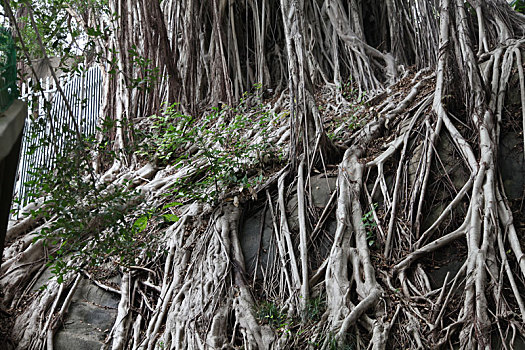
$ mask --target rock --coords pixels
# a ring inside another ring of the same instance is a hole
[[[449,254],[449,258],[450,260],[444,263],[440,264],[438,268],[434,270],[429,270],[428,274],[431,286],[434,289],[441,288],[445,280],[447,273],[449,273],[449,282],[453,279],[464,264],[464,258],[461,258],[453,254]]]
[[[510,336],[506,343],[506,347],[502,346],[501,338],[497,333],[492,335],[494,336],[492,337],[493,341],[492,343],[494,347],[492,348],[497,349],[504,349],[504,348],[516,350],[525,350],[525,341],[522,337],[518,336],[516,336],[515,340],[512,344],[511,342],[512,340]]]
[[[500,170],[506,194],[509,199],[522,199],[525,183],[525,167],[523,155],[523,137],[516,133],[513,132],[501,135],[499,153],[498,157]]]
[[[56,350],[63,350],[80,349],[85,350],[96,349],[100,349],[106,337],[111,330],[115,321],[117,314],[117,308],[120,297],[114,293],[107,292],[92,283],[87,279],[83,279],[79,284],[73,298],[67,314],[64,320],[63,327],[55,334],[54,345]],[[114,282],[120,282],[115,279]]]
[[[239,239],[244,257],[246,270],[248,274],[253,275],[257,264],[257,278],[263,278],[262,272],[274,261],[276,246],[273,241],[273,224],[271,214],[269,209],[263,207],[247,218],[242,225]],[[327,177],[319,176],[311,176],[311,189],[312,205],[322,210],[327,205],[332,193],[336,187],[336,177]],[[298,232],[297,203],[296,189],[294,189],[290,199],[287,204],[287,215],[289,227],[292,232]],[[335,222],[327,221],[325,225],[333,236],[336,226]],[[330,244],[320,244],[320,254],[328,254],[330,249]],[[257,262],[257,257],[259,253],[259,261]],[[279,216],[275,219],[279,220]]]
[[[116,309],[120,300],[120,296],[114,293],[108,292],[95,285],[88,280],[86,279],[81,281],[73,298],[73,302],[82,302],[87,301],[99,306],[109,308]],[[120,278],[113,278],[109,281],[119,285],[120,285]]]
[[[47,269],[45,269],[39,277],[36,282],[33,286],[32,291],[37,291],[47,285],[47,283],[54,275],[49,268]]]
[[[269,262],[273,262],[275,254],[274,249],[275,245],[271,244],[273,229],[272,217],[269,209],[266,210],[263,208],[253,215],[247,218],[242,225],[240,237],[239,237],[245,262],[246,272],[251,275],[253,274],[257,264],[257,278],[262,278],[262,271],[265,269]],[[259,254],[259,261],[257,262],[258,252]],[[261,226],[262,228],[262,238],[261,235]]]
[[[75,332],[61,331],[55,337],[54,343],[55,349],[66,349],[99,350],[103,344],[102,341],[97,341],[92,339],[92,335],[89,333],[85,335],[80,334]]]
[[[322,175],[318,175],[316,176],[312,176],[310,182],[312,204],[313,206],[322,210],[327,204],[333,192],[336,188],[337,177],[326,177]],[[294,186],[293,195],[287,203],[288,218],[288,222],[290,230],[296,232],[299,230],[297,211],[297,202],[296,189]]]
[[[417,171],[420,163],[420,161],[422,154],[423,149],[423,145],[424,144],[420,143],[413,149],[412,154],[409,159],[408,168],[408,174],[409,182],[412,186],[415,183]]]

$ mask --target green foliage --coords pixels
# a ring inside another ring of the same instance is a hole
[[[515,0],[510,3],[510,4],[512,8],[516,11],[521,13],[525,13],[525,1],[523,0]]]
[[[339,88],[340,89],[343,96],[346,100],[351,101],[361,102],[365,96],[365,93],[363,92],[360,93],[358,88],[357,88],[355,83],[353,81],[351,77],[349,80],[342,84]]]
[[[367,241],[370,247],[374,246],[376,239],[375,230],[374,230],[377,226],[377,224],[373,216],[373,211],[378,207],[377,203],[373,203],[373,209],[364,214],[361,220],[367,232]]]
[[[315,349],[346,350],[352,350],[356,349],[356,341],[355,336],[348,334],[342,339],[337,341],[334,333],[328,332],[317,336],[317,332],[316,327],[321,319],[326,310],[326,303],[324,294],[308,300],[307,304],[305,322],[303,322],[298,318],[292,318],[281,309],[277,303],[269,301],[262,301],[254,310],[256,318],[261,322],[267,324],[279,334],[286,334],[294,338],[294,344],[297,346],[303,346]]]
[[[255,315],[261,322],[266,323],[278,333],[286,333],[311,345],[315,344],[308,340],[312,333],[312,329],[321,319],[326,310],[326,304],[324,295],[320,295],[319,297],[308,299],[303,322],[299,317],[292,317],[282,310],[277,303],[269,301],[263,301],[255,308]]]
[[[129,77],[130,82],[129,83],[128,88],[132,89],[135,88],[141,91],[151,91],[154,85],[159,79],[161,74],[159,68],[154,66],[151,60],[144,57],[138,52],[136,45],[134,45],[128,51],[133,67],[133,71],[139,72],[137,78]]]
[[[11,32],[4,28],[0,28],[0,113],[6,110],[18,96],[18,92],[16,84],[16,77],[17,73],[16,68],[16,53],[14,43],[10,33]]]
[[[331,350],[354,350],[356,349],[355,345],[355,341],[353,339],[350,341],[337,342],[336,337],[332,334],[334,333],[329,333],[328,336],[328,349]]]
[[[260,321],[268,323],[272,328],[276,330],[280,330],[288,326],[287,320],[288,318],[286,314],[280,309],[276,303],[265,301],[263,301],[259,306],[256,311],[256,316]]]
[[[14,13],[18,13],[17,20],[19,29],[21,33],[21,38],[16,38],[23,40],[31,58],[32,59],[44,58],[44,53],[38,43],[38,33],[41,39],[44,44],[45,52],[49,57],[70,57],[78,54],[79,47],[78,42],[84,34],[82,29],[75,21],[70,21],[70,14],[67,10],[74,10],[81,14],[89,9],[99,11],[107,6],[106,1],[84,0],[52,0],[30,1],[19,1],[11,0],[10,3]],[[28,9],[29,7],[33,13],[34,25]]]
[[[364,98],[366,94],[364,92],[360,92],[355,83],[354,84],[351,78],[347,82],[338,87],[342,95],[349,103],[348,109],[346,113],[339,115],[333,117],[332,122],[327,131],[327,136],[334,141],[344,141],[340,139],[341,132],[337,136],[334,131],[344,124],[345,130],[354,131],[363,126],[365,121],[358,118],[359,112],[365,104]],[[324,109],[321,105],[319,108],[320,111]]]
[[[110,186],[93,181],[86,166],[69,152],[63,156],[58,156],[54,170],[38,169],[34,172],[39,183],[33,196],[45,198],[43,205],[30,214],[35,217],[40,217],[48,222],[35,237],[35,241],[42,240],[49,251],[49,264],[52,272],[59,276],[59,282],[68,269],[86,264],[96,266],[112,254],[120,256],[121,263],[128,264],[133,262],[137,247],[136,237],[141,228],[131,223],[127,216],[137,207],[127,204],[139,199],[138,194],[128,189],[126,184],[119,186]]]
[[[155,209],[148,209],[145,213],[141,215],[134,221],[132,226],[135,231],[139,233],[145,231],[149,223],[174,223],[178,221],[179,217],[166,209],[168,209],[182,204],[178,202],[173,202],[163,206],[161,210]]]
[[[140,130],[135,130],[143,140],[135,154],[147,156],[151,160],[155,160],[162,165],[166,165],[177,155],[181,147],[192,139],[194,125],[194,121],[193,117],[184,115],[177,110],[178,103],[168,106],[162,114],[150,116],[153,120],[153,125],[148,132],[142,134]],[[185,155],[181,155],[175,162],[185,159]]]
[[[110,151],[110,134],[116,125],[108,118],[98,131],[103,137],[102,142],[79,139],[72,124],[60,130],[52,130],[50,120],[51,102],[46,99],[43,106],[34,105],[43,91],[38,80],[34,80],[32,88],[35,93],[35,101],[29,101],[35,111],[44,106],[46,116],[39,115],[32,125],[37,125],[28,136],[35,141],[28,152],[35,152],[40,146],[55,145],[55,153],[49,157],[53,160],[32,171],[35,179],[28,184],[32,189],[29,194],[30,200],[43,198],[43,204],[29,214],[45,223],[34,239],[43,243],[48,253],[50,270],[57,275],[59,282],[68,270],[87,265],[95,266],[109,259],[115,260],[124,265],[134,264],[141,253],[152,254],[157,242],[152,236],[146,237],[154,226],[176,222],[178,217],[170,206],[161,208],[147,208],[140,194],[131,188],[131,183],[111,184],[103,183],[99,177],[92,172],[93,155],[98,153],[103,161],[112,161],[122,155],[118,152]],[[106,19],[113,18],[106,0],[43,0],[39,1],[11,0],[10,5],[17,18],[17,27],[21,35],[16,35],[17,50],[21,50],[23,41],[26,50],[18,55],[29,61],[47,56],[61,58],[60,70],[65,72],[79,70],[79,66],[71,63],[72,61],[97,59],[101,62],[109,63],[109,69],[114,69],[117,62],[107,62],[107,57],[93,57],[98,39],[106,40],[110,33]],[[144,59],[133,46],[129,52],[130,60],[139,74],[128,79],[129,88],[149,90],[158,77],[158,70],[148,68],[152,63]],[[90,21],[93,27],[83,28],[73,16],[74,11],[81,18],[105,18],[99,21]],[[68,140],[63,150],[60,145],[59,139]],[[44,52],[37,39],[38,35],[42,39]],[[179,203],[170,203],[173,207]]]
[[[336,338],[334,333],[330,332],[324,334],[316,341],[309,341],[308,344],[315,349],[341,350],[352,350],[356,349],[356,341],[354,337],[349,337],[343,341],[338,342]],[[326,343],[326,348],[325,346]]]
[[[323,295],[319,295],[318,297],[309,299],[307,303],[306,314],[306,318],[312,322],[316,322],[320,320],[323,314],[326,310],[326,305],[325,300]]]
[[[162,165],[170,164],[181,167],[190,162],[204,162],[205,166],[202,171],[190,179],[182,179],[173,187],[173,196],[181,198],[192,198],[210,202],[217,200],[220,192],[230,186],[238,186],[244,188],[250,188],[263,179],[262,173],[252,177],[253,172],[257,173],[257,166],[261,167],[265,161],[272,157],[272,146],[265,142],[271,115],[260,106],[253,109],[246,109],[243,100],[237,108],[220,110],[216,108],[199,120],[183,114],[178,111],[178,104],[169,105],[161,115],[152,116],[154,123],[146,133],[140,135],[143,140],[140,144],[137,153],[156,161]],[[246,135],[246,130],[259,130],[262,137],[261,141],[255,142]],[[191,155],[187,153],[187,148],[194,148]]]
[[[181,203],[170,203],[159,209],[151,209],[146,206],[140,193],[132,189],[129,182],[107,184],[92,172],[90,155],[97,145],[93,140],[84,140],[80,142],[74,137],[66,138],[67,142],[64,152],[57,149],[55,165],[52,170],[44,166],[33,171],[35,180],[28,183],[34,190],[29,194],[33,198],[43,198],[44,202],[29,214],[35,218],[47,221],[35,236],[34,241],[41,241],[47,249],[49,259],[47,264],[60,282],[66,272],[85,266],[97,266],[111,259],[122,265],[132,265],[137,263],[137,258],[144,253],[151,256],[156,249],[157,242],[154,235],[148,234],[147,228],[177,221],[178,217],[171,210]],[[53,138],[44,138],[42,144],[52,142]],[[71,131],[65,130],[65,136]]]

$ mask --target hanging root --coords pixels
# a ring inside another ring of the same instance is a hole
[[[417,3],[422,15],[414,24],[395,21],[397,10],[409,11],[411,2],[388,1],[389,35],[392,53],[385,54],[366,42],[362,19],[346,10],[365,3],[351,0],[347,6],[336,0],[300,7],[282,0],[286,14],[268,10],[268,3],[250,2],[249,11],[257,31],[266,31],[265,18],[284,15],[278,34],[285,38],[291,69],[289,87],[265,113],[271,113],[272,134],[246,130],[253,143],[265,139],[293,156],[286,167],[274,167],[266,180],[250,188],[223,188],[214,206],[188,200],[180,209],[180,221],[157,228],[163,236],[154,257],[139,256],[135,265],[120,267],[122,278],[120,288],[98,285],[121,296],[116,318],[104,346],[113,349],[196,349],[243,348],[247,349],[342,348],[346,346],[376,349],[459,347],[465,349],[513,348],[516,338],[524,338],[525,305],[524,296],[525,260],[519,210],[507,197],[499,166],[500,142],[510,122],[525,128],[525,82],[522,64],[524,40],[516,38],[525,33],[522,16],[512,12],[498,0],[472,1],[468,12],[463,0],[442,0],[438,10],[424,2]],[[54,247],[30,242],[46,224],[36,218],[23,220],[10,228],[0,280],[5,306],[14,309],[28,304],[17,317],[11,334],[20,349],[53,348],[53,335],[60,330],[81,275],[69,272],[60,285],[54,277],[42,291],[33,292],[34,284],[44,271],[47,255]],[[206,152],[191,145],[186,150],[190,159],[180,167],[170,166],[160,170],[150,164],[133,172],[117,162],[100,180],[137,189],[148,206],[157,207],[172,186],[214,169],[202,154]],[[204,71],[219,83],[210,87],[212,99],[233,99],[254,77],[228,79],[229,62],[236,71],[242,70],[241,55],[229,61],[219,31],[222,17],[233,26],[228,37],[237,42],[233,7],[213,6],[213,63],[201,59],[182,74]],[[246,266],[241,243],[240,221],[262,200],[264,205],[254,270]],[[312,83],[331,80],[321,66],[333,66],[335,82],[341,82],[340,68],[352,73],[357,92],[378,93],[369,99],[355,98],[357,106],[330,82],[315,95]],[[281,82],[285,74],[267,66],[263,34],[257,43],[257,69],[246,74]],[[337,182],[320,208],[315,203],[314,175],[321,170],[326,178],[337,168]],[[412,72],[397,64],[411,54],[424,56],[425,64],[437,67]],[[325,35],[337,58],[326,62],[305,48],[315,48]],[[328,115],[342,124],[330,126],[335,136],[344,138],[337,147],[324,136],[321,118]],[[429,39],[401,46],[401,32],[429,33]],[[304,13],[324,18],[327,33],[303,19]],[[519,107],[508,105],[507,91],[519,87]],[[189,26],[197,12],[192,4],[181,22]],[[472,43],[469,22],[477,21],[477,47]],[[439,42],[439,52],[434,58],[422,53]],[[324,99],[328,107],[323,112],[316,107],[314,96]],[[199,95],[184,85],[193,106]],[[443,279],[437,278],[435,267],[447,270]],[[431,20],[439,9],[439,26]],[[221,141],[209,146],[224,150]],[[345,149],[343,160],[338,159],[340,147]],[[190,39],[191,29],[180,29]],[[218,123],[230,122],[222,115]],[[519,123],[512,119],[518,110]]]

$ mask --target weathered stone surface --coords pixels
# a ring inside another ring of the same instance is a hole
[[[253,274],[257,264],[257,277],[262,277],[261,271],[265,269],[269,262],[273,261],[275,253],[271,246],[273,226],[271,214],[269,209],[266,210],[263,208],[245,220],[241,230],[240,241],[245,261],[246,273]],[[259,260],[257,263],[257,256],[259,256]]]
[[[107,292],[96,286],[88,280],[84,278],[80,283],[75,293],[67,315],[65,318],[63,326],[57,333],[54,341],[55,349],[59,350],[82,349],[100,349],[108,333],[110,332],[117,315],[117,308],[119,301],[119,296],[113,293]]]
[[[102,307],[106,307],[116,309],[120,300],[119,296],[114,293],[110,293],[106,291],[95,285],[85,278],[80,284],[74,296],[73,301],[76,302],[90,301],[95,304]],[[120,285],[120,279],[115,279],[111,281]]]
[[[103,344],[102,342],[91,339],[91,335],[89,334],[85,336],[81,334],[75,332],[61,331],[55,337],[54,344],[56,349],[70,349],[95,350],[99,350]]]
[[[272,242],[273,228],[272,218],[269,208],[264,209],[264,206],[254,214],[245,219],[241,229],[240,241],[245,261],[245,266],[248,274],[253,274],[257,264],[257,278],[262,278],[262,271],[274,261],[276,245]],[[311,196],[313,206],[322,210],[328,203],[330,197],[336,186],[336,177],[313,176],[311,179]],[[297,204],[297,198],[295,190],[287,204],[287,215],[289,227],[291,231],[298,231]],[[328,229],[333,235],[336,227],[335,222],[326,222]],[[328,255],[328,248],[321,244],[321,250]]]
[[[434,289],[441,288],[445,280],[447,273],[449,273],[449,282],[453,279],[464,264],[464,258],[461,258],[450,253],[449,261],[440,265],[437,269],[433,270],[429,270],[428,274],[431,286]]]
[[[423,150],[423,146],[422,144],[418,144],[413,150],[409,159],[408,166],[408,175],[409,183],[413,185],[416,179],[416,176]]]
[[[327,177],[319,175],[317,176],[312,176],[310,181],[311,197],[313,206],[322,210],[327,204],[333,192],[336,188],[337,177]],[[289,214],[288,219],[288,223],[291,231],[299,231],[297,212],[297,201],[296,190],[294,187],[294,194],[287,203],[287,210]]]
[[[313,176],[311,179],[311,189],[312,203],[315,207],[319,208],[323,208],[327,205],[330,198],[332,194],[336,189],[336,185],[337,177]]]
[[[493,349],[504,349],[521,350],[525,350],[525,341],[522,337],[518,336],[516,336],[514,341],[515,342],[511,343],[512,340],[510,336],[509,338],[506,342],[506,347],[502,346],[501,338],[499,334],[495,332],[493,335],[492,340]]]
[[[519,199],[523,196],[525,183],[525,168],[523,152],[523,137],[516,133],[508,133],[501,136],[499,152],[499,166],[506,194],[509,199]]]
[[[50,279],[54,276],[50,269],[45,269],[39,277],[33,286],[32,291],[37,291],[41,288],[45,286],[49,280]]]
[[[440,161],[433,164],[436,167],[442,171],[444,166],[445,171],[457,191],[462,188],[469,178],[470,174],[460,160],[460,155],[452,141],[447,135],[439,137],[439,143],[437,147],[437,151]]]

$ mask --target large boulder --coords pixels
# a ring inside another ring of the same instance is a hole
[[[62,328],[56,333],[54,341],[54,346],[56,350],[69,350],[73,349],[92,350],[99,350],[103,345],[106,337],[109,333],[115,321],[117,314],[117,307],[120,299],[118,295],[104,290],[97,286],[87,279],[83,279],[79,284],[75,293],[67,315],[64,320]]]
[[[246,218],[241,226],[240,241],[245,261],[246,272],[251,275],[254,273],[257,265],[257,278],[262,278],[264,270],[274,262],[276,245],[272,242],[273,228],[273,221],[270,210],[267,206],[260,208]],[[311,197],[312,206],[320,211],[327,205],[332,194],[336,187],[336,178],[318,175],[311,177],[310,181]],[[292,232],[298,232],[299,229],[297,211],[297,198],[295,186],[291,193],[291,197],[287,202],[287,216],[289,227]],[[332,235],[335,231],[336,225],[334,220],[327,220],[325,226]],[[329,244],[320,244],[320,254],[326,256],[329,251]],[[278,227],[280,218],[275,212]]]

